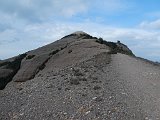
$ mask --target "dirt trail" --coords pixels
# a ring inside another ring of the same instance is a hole
[[[138,111],[143,114],[144,119],[148,119],[153,120],[160,119],[160,74],[160,67],[150,64],[137,58],[127,56],[127,55],[122,54],[112,55],[112,64],[114,69],[118,74],[119,81],[122,85],[123,83],[124,89],[123,89],[125,92],[123,94],[129,97],[130,96],[132,96],[132,99],[133,103],[138,103],[134,106],[133,106],[131,101],[128,101],[129,107],[135,107],[131,109],[135,110],[134,109]]]

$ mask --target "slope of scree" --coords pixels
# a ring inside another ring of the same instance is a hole
[[[0,89],[4,89],[8,82],[9,82],[12,80],[16,82],[24,82],[28,80],[33,79],[38,73],[44,69],[48,61],[50,61],[51,58],[62,51],[67,51],[70,45],[79,41],[89,40],[90,41],[95,42],[95,41],[101,44],[103,44],[109,47],[110,49],[111,50],[107,52],[111,54],[114,53],[114,54],[118,52],[130,55],[133,55],[132,51],[128,49],[128,47],[121,43],[118,43],[108,42],[101,39],[99,39],[88,34],[84,32],[80,31],[76,32],[66,36],[59,40],[55,42],[37,49],[35,50],[30,51],[24,54],[20,55],[20,60],[16,58],[15,61],[0,61],[0,74],[2,74],[0,78]],[[10,64],[16,66],[16,68],[15,69],[11,69],[6,66],[6,64]],[[81,52],[82,48],[81,50],[78,52]]]
[[[148,61],[135,57],[131,50],[125,45],[118,41],[117,43],[107,42],[100,38],[98,39],[87,34],[79,31],[65,37],[55,42],[37,49],[28,52],[21,56],[15,57],[4,61],[0,61],[0,70],[1,76],[5,73],[9,72],[10,74],[14,70],[18,71],[4,89],[0,91],[0,119],[23,120],[33,119],[34,120],[87,120],[91,119],[96,120],[148,120],[150,119],[155,120],[160,118],[160,106],[159,108],[160,100],[160,84],[159,80],[160,76],[160,67],[155,64],[152,64]],[[9,60],[9,63],[5,62]],[[16,65],[17,67],[12,67]]]

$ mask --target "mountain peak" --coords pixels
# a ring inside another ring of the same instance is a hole
[[[73,33],[72,34],[80,36],[81,35],[90,35],[82,31],[77,31]]]
[[[160,118],[160,111],[159,106],[160,102],[150,101],[154,99],[159,101],[159,92],[160,84],[159,80],[160,76],[160,70],[159,66],[145,60],[136,57],[128,47],[119,41],[115,42],[106,41],[101,38],[93,37],[82,31],[78,31],[69,35],[64,38],[42,47],[9,59],[0,61],[0,91],[0,103],[0,119],[22,119],[26,120],[31,119],[55,119],[59,120],[70,119],[113,119],[121,119],[125,120],[132,119],[138,120],[154,118]],[[157,116],[150,116],[157,112]],[[153,108],[155,108],[153,112]]]
[[[73,37],[78,38],[89,39],[94,38],[92,36],[82,31],[77,31],[75,32],[70,34],[65,36],[66,37],[61,38],[63,39],[64,38]]]

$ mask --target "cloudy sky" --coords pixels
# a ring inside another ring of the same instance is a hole
[[[119,40],[124,43],[128,45],[131,50],[138,56],[146,58],[155,61],[160,61],[160,0],[0,0],[0,59],[5,59],[33,49],[34,49],[52,42],[66,35],[76,31],[83,31],[88,33],[93,36],[101,37],[106,40],[111,41],[115,41]]]

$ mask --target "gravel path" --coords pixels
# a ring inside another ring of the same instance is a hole
[[[125,90],[123,94],[127,96],[131,96],[132,94],[132,99],[133,103],[137,103],[134,105],[133,106],[131,101],[127,101],[127,103],[131,105],[132,108],[128,108],[135,111],[139,111],[139,113],[143,113],[143,116],[140,116],[139,119],[141,119],[158,120],[160,119],[160,74],[160,67],[154,65],[147,62],[141,60],[137,58],[133,58],[126,55],[121,54],[117,54],[117,55],[112,56],[112,64],[119,75],[119,82],[124,85],[124,90]]]
[[[57,71],[49,71],[29,81],[18,83],[12,82],[8,84],[6,88],[2,91],[0,91],[0,120],[68,120],[155,120],[160,118],[160,92],[160,80],[159,82],[160,74],[160,68],[136,58],[121,54],[108,55],[105,51],[94,56],[87,60],[64,68]]]

